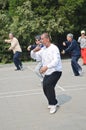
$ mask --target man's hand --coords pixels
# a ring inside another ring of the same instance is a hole
[[[40,71],[41,74],[46,72],[48,68],[49,67],[45,66],[41,68]]]
[[[5,38],[4,42],[9,43],[11,43],[11,40],[9,38],[8,40],[6,39]]]
[[[8,40],[7,39],[4,40],[7,44]]]
[[[67,43],[63,42],[63,46],[66,46],[66,44]]]
[[[27,50],[30,51],[31,47],[31,46],[32,45],[28,46]]]
[[[9,48],[8,51],[11,51],[13,49]]]
[[[64,49],[61,53],[61,54],[65,54],[65,50]]]

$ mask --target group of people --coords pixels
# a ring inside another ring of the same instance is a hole
[[[38,34],[35,38],[36,45],[32,47],[33,46],[30,46],[27,48],[29,52],[31,50],[30,54],[32,58],[38,62],[38,65],[37,65],[35,70],[38,76],[39,76],[43,86],[43,90],[44,94],[46,97],[48,101],[48,108],[50,109],[50,113],[52,114],[56,112],[58,106],[59,106],[57,98],[56,100],[55,88],[56,84],[60,78],[62,74],[62,63],[61,59],[60,52],[57,46],[52,43],[51,42],[51,38],[48,33],[43,33],[40,37]],[[86,62],[86,40],[85,31],[81,31],[81,38],[80,36],[77,43],[77,41],[73,38],[73,34],[69,33],[68,35],[67,33],[67,41],[65,42],[63,42],[63,46],[66,46],[66,49],[61,52],[62,54],[69,53],[71,54],[71,65],[75,76],[80,76],[82,73],[82,69],[80,65],[79,66],[78,61],[80,57],[80,55],[81,55],[83,59],[83,63],[85,66]],[[22,64],[19,58],[20,58],[21,53],[22,51],[18,41],[13,35],[11,32],[9,35],[10,40],[5,40],[5,42],[10,43],[11,43],[9,50],[13,50],[14,54],[13,59],[14,63],[17,68],[17,70],[21,70],[22,68]],[[78,43],[79,42],[80,44],[80,47]],[[81,47],[81,50],[80,52],[80,48]],[[83,44],[84,41],[84,46]]]

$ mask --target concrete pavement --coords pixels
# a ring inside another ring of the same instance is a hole
[[[86,101],[85,103],[86,97],[86,66],[82,66],[83,70],[83,76],[79,77],[75,77],[72,72],[70,64],[70,60],[64,60],[62,61],[63,65],[63,74],[56,87],[56,93],[60,106],[55,114],[50,114],[48,109],[47,108],[47,101],[43,93],[41,84],[39,80],[39,79],[34,72],[34,69],[37,63],[33,62],[24,63],[24,70],[22,71],[14,71],[14,64],[0,65],[0,130],[86,130]],[[82,64],[81,61],[80,59],[80,64]]]

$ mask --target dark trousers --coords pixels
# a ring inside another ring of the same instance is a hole
[[[82,69],[80,65],[79,66],[78,61],[80,57],[81,56],[72,56],[71,63],[72,68],[75,76],[78,76],[79,75],[79,71],[83,70]]]
[[[48,100],[48,104],[51,105],[56,105],[58,101],[57,101],[55,93],[55,86],[58,80],[60,79],[62,72],[56,72],[58,71],[54,72],[50,75],[46,75],[44,78],[43,83],[43,90],[45,95]]]
[[[22,64],[20,59],[21,55],[21,52],[16,52],[13,57],[13,60],[15,65],[18,70],[22,68]]]

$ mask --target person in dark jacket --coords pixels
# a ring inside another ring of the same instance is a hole
[[[80,65],[79,66],[78,61],[79,59],[81,54],[80,53],[80,48],[76,40],[74,39],[73,38],[73,34],[69,33],[67,36],[67,41],[62,44],[65,46],[67,45],[68,46],[64,51],[63,49],[62,54],[69,53],[71,54],[71,65],[75,76],[80,76],[82,73],[82,69]]]

